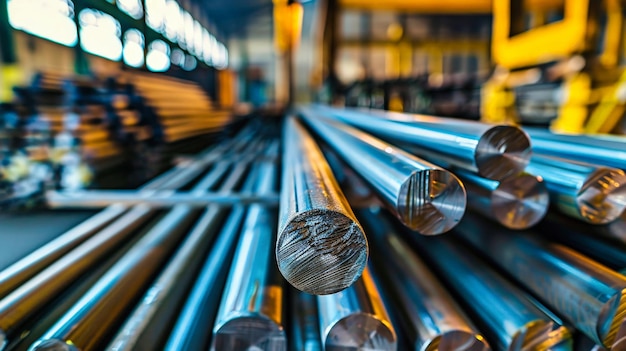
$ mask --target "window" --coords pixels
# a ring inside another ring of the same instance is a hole
[[[139,30],[135,29],[130,29],[124,34],[124,39],[123,58],[125,63],[130,66],[137,68],[143,66],[144,62],[144,36]]]
[[[172,0],[166,1],[165,30],[163,34],[170,40],[175,43],[177,43],[182,40],[184,40],[184,16],[183,12],[178,4]]]
[[[84,51],[110,60],[116,61],[120,60],[122,56],[121,29],[120,23],[115,18],[110,15],[94,9],[84,9],[79,14],[79,18],[81,46]]]
[[[149,46],[148,53],[146,57],[146,65],[149,70],[155,72],[163,72],[168,70],[171,64],[170,59],[170,48],[164,41],[156,40],[151,42]]]
[[[171,63],[180,67],[183,67],[185,63],[185,56],[184,52],[180,49],[173,49],[171,55]]]
[[[135,19],[140,19],[143,15],[143,8],[140,0],[117,0],[117,5],[119,9],[126,13],[130,16]]]
[[[8,0],[7,7],[10,25],[14,28],[45,39],[67,46],[75,46],[77,42],[77,30],[74,21],[74,6],[72,0]]]
[[[166,0],[145,0],[146,14],[146,22],[149,27],[160,33],[163,33],[165,29],[165,21],[167,8],[166,4]]]

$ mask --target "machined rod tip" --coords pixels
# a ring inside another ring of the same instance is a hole
[[[520,173],[525,169],[529,162],[531,157],[531,145],[529,136],[520,128],[513,126],[495,126],[482,135],[478,143],[474,156],[479,175],[485,178],[496,180],[501,180],[513,175]]]
[[[605,224],[613,221],[619,217],[626,209],[626,175],[623,170],[608,168],[600,168],[584,183],[576,197],[576,201],[579,209],[580,214],[584,219],[593,224]]]
[[[537,320],[529,323],[521,330],[514,335],[509,348],[510,351],[527,350],[548,350],[561,351],[572,350],[572,346],[573,342],[571,333],[567,328],[557,324],[552,321],[541,320]]]
[[[279,270],[287,281],[296,288],[307,293],[317,295],[325,295],[335,293],[347,288],[355,282],[361,275],[367,263],[368,251],[368,244],[362,228],[356,221],[339,212],[323,209],[313,209],[299,214],[290,220],[280,234],[276,246],[276,256]]]
[[[453,330],[439,335],[432,340],[424,350],[425,351],[489,351],[490,348],[485,339],[480,335],[471,332],[458,330]]]
[[[36,343],[29,348],[29,351],[80,351],[75,346],[67,343],[67,342],[57,339],[48,339]]]
[[[608,349],[621,350],[626,346],[626,289],[623,290],[611,297],[605,304],[600,312],[600,316],[597,322],[596,329],[598,331],[602,345]]]
[[[266,318],[260,316],[252,317],[247,316],[236,318],[226,323],[216,331],[211,350],[219,351],[220,350],[244,351],[255,350],[274,350],[278,351],[287,349],[287,341],[285,331],[274,322]]]
[[[401,187],[398,197],[398,214],[404,225],[424,235],[436,235],[444,233],[452,229],[459,223],[465,212],[467,199],[465,189],[461,181],[449,171],[441,169],[432,169],[414,172]]]
[[[491,196],[492,202],[492,212],[499,223],[510,229],[526,229],[533,226],[543,219],[547,212],[549,207],[549,193],[546,186],[540,179],[533,175],[527,174],[520,174],[520,175],[508,178],[501,181],[497,188],[493,191]]]
[[[324,350],[329,351],[375,350],[396,350],[397,344],[396,336],[391,326],[372,315],[367,313],[358,313],[347,316],[330,327],[324,342]]]

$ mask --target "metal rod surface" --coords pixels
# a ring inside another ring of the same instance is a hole
[[[288,282],[299,290],[313,294],[328,294],[343,290],[356,281],[365,267],[368,255],[367,240],[361,228],[334,177],[321,151],[313,139],[299,122],[292,117],[286,121],[283,138],[283,165],[278,238],[276,244],[276,257],[279,270]]]
[[[600,345],[617,350],[624,348],[626,327],[626,277],[562,245],[545,242],[527,235],[524,236],[480,219],[474,215],[468,214],[457,228],[457,233],[512,276],[517,282],[525,287],[538,297],[550,308],[579,330]]]
[[[320,114],[340,120],[371,133],[382,138],[411,145],[410,151],[419,156],[435,160],[442,160],[452,165],[477,173],[483,177],[497,180],[522,172],[528,163],[531,153],[529,136],[518,127],[503,125],[491,125],[478,122],[457,119],[398,113],[379,110],[340,109],[319,105],[313,105],[314,110]]]
[[[313,351],[321,351],[323,350],[320,338],[318,312],[316,296],[292,289],[291,302],[291,329],[290,350]]]
[[[466,194],[462,183],[453,173],[418,158],[374,137],[341,123],[326,119],[320,119],[312,109],[301,108],[301,113],[308,124],[341,156],[343,160],[374,188],[387,205],[406,226],[424,235],[436,235],[444,233],[456,226],[465,212]]]

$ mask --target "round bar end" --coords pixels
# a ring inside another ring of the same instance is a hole
[[[482,135],[478,143],[474,156],[477,169],[479,175],[485,178],[496,180],[501,180],[522,172],[529,163],[531,155],[531,144],[529,136],[520,128],[513,126],[499,125],[490,129]]]
[[[624,318],[626,315],[626,289],[622,289],[608,300],[604,305],[597,321],[596,330],[599,336],[599,340],[602,345],[608,349],[619,350],[626,346],[626,319]]]
[[[396,350],[397,342],[395,333],[391,327],[382,321],[367,313],[357,313],[344,318],[332,325],[326,336],[324,343],[324,349],[328,351],[372,350]]]
[[[276,325],[273,321],[262,317],[238,317],[228,322],[218,329],[215,334],[211,349],[216,351],[223,350],[243,351],[248,350],[287,350],[287,342],[284,330]]]
[[[489,351],[490,348],[485,339],[485,338],[480,335],[471,332],[458,330],[455,330],[447,332],[434,338],[423,351]]]
[[[550,200],[548,191],[544,183],[538,177],[528,174],[520,174],[520,175],[502,180],[498,186],[492,193],[492,212],[500,224],[510,229],[520,230],[530,228],[539,222],[546,214],[548,210]]]
[[[606,224],[615,220],[626,210],[626,174],[622,170],[610,168],[600,168],[584,183],[576,197],[576,200],[580,215],[588,222],[594,224]]]

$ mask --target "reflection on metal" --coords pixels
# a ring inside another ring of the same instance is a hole
[[[274,262],[271,249],[274,237],[274,214],[260,205],[252,205],[249,209],[234,257],[213,330],[212,350],[286,350],[287,342],[283,323],[283,286]],[[275,165],[265,164],[260,167],[256,192],[262,194],[275,192],[276,172]]]
[[[440,160],[448,164],[474,172],[486,178],[498,180],[523,172],[531,156],[530,141],[526,133],[517,127],[505,125],[493,125],[456,119],[390,112],[379,110],[338,109],[315,104],[314,109],[320,115],[332,117],[386,139],[401,143],[413,153],[427,159]]]
[[[318,314],[316,296],[301,292],[293,289],[291,299],[291,336],[290,344],[291,350],[312,351],[322,351],[320,336]]]
[[[455,174],[463,181],[468,193],[468,202],[471,209],[484,215],[511,229],[526,229],[535,225],[547,214],[549,203],[549,196],[548,191],[542,179],[533,175],[523,173],[504,179],[499,182],[480,177],[473,173],[462,170],[454,170]]]
[[[356,281],[365,267],[368,255],[367,240],[360,225],[354,216],[323,155],[313,139],[297,120],[291,118],[286,121],[284,132],[282,184],[278,238],[276,244],[276,257],[279,270],[288,282],[301,291],[313,294],[328,294],[343,290]]]
[[[422,160],[378,139],[356,129],[335,121],[320,118],[314,110],[302,108],[301,112],[307,123],[342,157],[344,161],[375,189],[386,204],[406,226],[425,235],[436,235],[444,233],[456,226],[465,212],[466,198],[465,189],[457,177],[449,171]]]
[[[321,295],[317,297],[319,309],[320,327],[322,343],[325,351],[374,350],[397,350],[396,333],[390,321],[385,307],[377,289],[366,267],[360,279],[347,289],[330,295]]]
[[[534,155],[526,170],[530,173],[540,175],[544,180],[551,195],[551,200],[556,207],[565,214],[581,219],[593,224],[606,224],[618,218],[626,208],[626,174],[621,170],[545,156]]]
[[[550,308],[578,330],[599,344],[616,350],[623,349],[626,342],[626,277],[562,245],[544,242],[538,239],[516,233],[480,219],[473,215],[467,214],[457,229],[458,234],[469,241],[473,246],[491,259],[520,283],[541,299]]]

